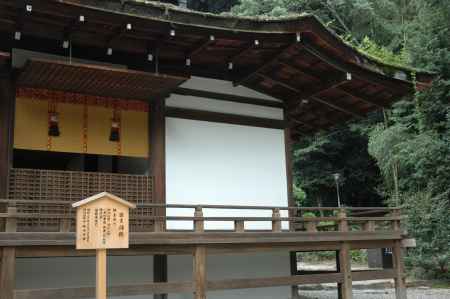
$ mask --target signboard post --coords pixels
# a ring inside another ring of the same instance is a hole
[[[77,250],[96,249],[96,299],[107,299],[107,279],[106,275],[107,267],[107,249],[122,248],[129,248],[129,208],[135,208],[135,205],[109,193],[103,192],[75,203],[72,205],[76,209],[76,246]]]

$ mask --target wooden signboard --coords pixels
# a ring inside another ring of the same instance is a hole
[[[129,248],[129,208],[135,208],[135,205],[109,193],[104,192],[75,203],[72,206],[77,209],[76,214],[76,246],[77,250],[96,249],[96,299],[106,299],[106,249],[125,248]]]

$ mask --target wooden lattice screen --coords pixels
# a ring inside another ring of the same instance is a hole
[[[25,231],[54,231],[59,229],[61,220],[50,215],[74,216],[74,211],[69,204],[95,194],[106,191],[138,205],[131,213],[130,225],[133,231],[151,230],[154,224],[149,220],[136,220],[134,216],[150,216],[154,214],[152,208],[140,206],[141,204],[152,203],[153,187],[153,181],[152,177],[141,175],[64,171],[29,169],[12,169],[10,173],[9,192],[8,200],[23,200],[36,201],[36,204],[17,204],[18,212],[39,214],[39,217],[21,218],[19,222],[19,229]],[[53,201],[66,202],[68,204],[58,203]]]

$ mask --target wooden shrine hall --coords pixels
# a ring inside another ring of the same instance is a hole
[[[299,284],[338,283],[339,298],[352,299],[352,281],[394,279],[397,299],[407,299],[401,252],[414,243],[403,229],[401,209],[365,206],[363,198],[359,207],[298,207],[292,195],[291,145],[299,138],[366,115],[430,85],[435,75],[381,63],[351,47],[310,14],[280,19],[241,18],[201,13],[149,1],[110,0],[4,0],[0,2],[0,213],[0,299],[94,298],[93,252],[75,250],[75,212],[70,204],[101,192],[108,192],[137,205],[130,213],[130,249],[110,251],[109,297],[114,298],[175,298],[179,299],[296,298],[300,295]],[[392,248],[394,266],[390,269],[351,271],[350,250]],[[296,251],[337,251],[337,271],[310,273],[297,269]]]

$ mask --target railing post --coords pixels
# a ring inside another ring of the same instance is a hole
[[[7,208],[8,218],[6,219],[5,230],[7,232],[16,232],[17,230],[17,219],[15,216],[17,213],[17,208],[15,207],[9,207]]]
[[[305,222],[306,231],[308,232],[318,232],[317,227],[317,225],[316,221],[312,220],[308,220],[306,221]],[[312,216],[311,218],[313,218]]]
[[[245,232],[245,222],[242,220],[235,220],[235,225],[234,223],[235,228],[235,232],[239,232],[240,233]]]
[[[282,227],[280,209],[276,208],[275,208],[272,213],[272,232],[280,232],[282,231]]]
[[[69,218],[62,218],[60,221],[60,232],[70,232],[71,226],[71,219]]]
[[[375,221],[371,220],[368,221],[364,223],[364,228],[363,226],[364,231],[371,232],[375,231]]]
[[[340,246],[339,255],[339,271],[343,276],[343,281],[339,289],[340,295],[339,293],[339,298],[346,299],[352,299],[352,278],[351,267],[350,248],[350,244],[346,242],[342,242]],[[338,223],[339,232],[349,232],[348,222],[346,219],[347,215],[345,209],[339,209],[338,213],[339,225]]]
[[[163,230],[164,224],[163,222],[165,221],[161,221],[159,217],[162,217],[160,216],[156,216],[155,221],[154,219],[154,224],[153,231],[156,232],[162,232]]]
[[[203,232],[204,230],[204,224],[202,207],[197,207],[195,210],[194,217],[197,218],[201,218],[199,219],[195,219],[194,222],[194,231],[197,232]]]
[[[392,228],[394,231],[398,231],[401,230],[401,224],[400,220],[393,220],[392,223]],[[394,217],[400,217],[400,210],[396,209],[397,210],[393,210],[392,215]]]
[[[16,252],[15,247],[4,247],[2,257],[0,268],[0,299],[13,299],[14,297],[15,284],[16,268]],[[17,232],[17,218],[14,217],[17,212],[17,207],[8,207],[7,211],[9,216],[6,220],[6,232]]]
[[[337,216],[339,220],[338,221],[338,228],[340,232],[347,232],[349,229],[348,224],[348,220],[347,222],[346,217],[347,217],[345,209],[339,209],[338,214]]]

